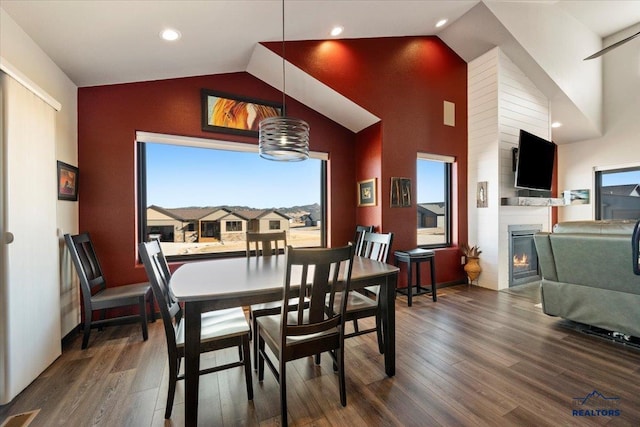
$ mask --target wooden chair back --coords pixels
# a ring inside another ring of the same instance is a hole
[[[168,350],[170,358],[177,357],[177,348],[175,330],[175,325],[182,319],[182,310],[177,300],[173,294],[169,286],[170,274],[166,259],[162,251],[158,240],[150,240],[152,241],[140,243],[139,248],[140,255],[152,288],[153,293],[160,310],[166,335]]]
[[[374,226],[357,225],[356,227],[354,239],[355,249],[355,254],[358,255],[362,252],[362,245],[365,232],[374,232]]]
[[[91,311],[91,296],[105,289],[106,287],[106,281],[104,276],[91,239],[89,233],[82,233],[77,235],[65,235],[65,240],[75,266],[79,277],[83,302],[85,309]]]
[[[283,291],[283,301],[287,301],[292,292],[292,288],[302,284],[307,286],[299,286],[297,292],[299,300],[303,300],[309,294],[309,307],[305,308],[304,304],[299,304],[294,312],[285,308],[281,310],[281,349],[286,352],[288,337],[314,334],[318,334],[339,326],[342,332],[342,320],[346,307],[347,296],[349,291],[354,252],[354,247],[350,244],[339,248],[302,248],[296,249],[288,245],[286,255],[286,270]],[[343,303],[339,312],[334,312],[326,309],[326,302],[330,301],[329,307],[333,307],[333,303],[338,288],[337,284],[343,285],[341,290]],[[308,354],[316,354],[314,350]],[[284,303],[282,307],[288,307]],[[285,356],[285,360],[290,359]]]
[[[252,253],[256,256],[268,256],[279,254],[280,249],[279,242],[282,242],[282,249],[287,248],[287,240],[286,231],[281,231],[277,232],[269,232],[265,233],[251,232],[246,232],[246,255],[248,259]]]
[[[361,248],[360,252],[356,253],[358,255],[382,262],[387,262],[388,257],[393,238],[393,233],[381,233],[365,232],[363,235]]]

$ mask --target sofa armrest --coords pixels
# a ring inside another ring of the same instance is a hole
[[[557,281],[558,280],[556,267],[552,248],[550,240],[550,233],[544,232],[539,232],[534,235],[534,241],[536,248],[540,270],[543,278],[553,281]]]
[[[640,220],[638,220],[635,225],[632,237],[632,261],[634,274],[640,275],[640,247],[639,249],[640,243]]]

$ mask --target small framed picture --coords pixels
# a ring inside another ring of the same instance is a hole
[[[390,207],[411,207],[411,182],[410,178],[391,177],[391,182]]]
[[[79,172],[78,168],[60,161],[57,161],[57,176],[58,200],[78,201],[78,180]]]
[[[565,205],[571,205],[590,204],[590,189],[580,189],[578,190],[567,190],[563,192],[563,196]]]
[[[377,204],[376,195],[376,179],[372,178],[364,181],[359,181],[357,187],[358,194],[357,198],[359,207],[368,206],[374,206]]]
[[[477,182],[477,207],[480,208],[487,208],[488,206],[487,189],[488,191],[488,183],[487,181]]]

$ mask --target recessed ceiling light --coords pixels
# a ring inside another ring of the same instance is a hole
[[[445,25],[448,21],[447,19],[443,19],[439,20],[436,24],[436,28],[439,28]]]
[[[562,123],[558,122],[553,122],[551,125],[552,128],[558,128],[562,126]]]
[[[336,26],[330,31],[331,36],[335,36],[334,37],[339,35],[343,32],[344,28],[341,26]]]
[[[167,41],[175,41],[181,38],[181,34],[179,31],[172,29],[166,29],[160,32],[160,37],[163,39]]]

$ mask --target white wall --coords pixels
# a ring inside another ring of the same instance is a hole
[[[597,62],[583,61],[583,58],[600,49],[601,38],[590,30],[555,2],[526,1],[507,1],[485,0],[484,3],[513,36],[521,47],[527,52],[583,115],[585,120],[581,122],[582,127],[589,127],[589,132],[584,135],[599,135],[602,128],[602,71]]]
[[[589,189],[591,193],[591,203],[586,205],[573,205],[559,208],[558,221],[586,220],[595,219],[594,188],[594,170],[633,166],[640,167],[640,42],[636,39],[609,52],[602,57],[604,73],[604,135],[600,138],[568,144],[558,145],[558,191],[574,189]],[[605,41],[606,46],[640,30],[639,24],[611,37]]]
[[[471,245],[478,244],[482,250],[481,265],[483,270],[478,280],[480,286],[495,289],[508,288],[509,280],[508,226],[514,224],[541,225],[543,230],[549,230],[551,208],[528,206],[501,206],[501,197],[514,197],[516,193],[512,168],[512,149],[518,145],[519,130],[523,129],[546,139],[550,139],[550,119],[549,102],[545,96],[513,62],[497,47],[468,63],[468,130],[469,134],[468,171],[469,240]],[[480,181],[488,181],[488,208],[476,208],[475,189]]]
[[[2,8],[0,8],[0,56],[63,105],[62,109],[56,113],[55,124],[55,151],[57,160],[77,166],[77,88],[58,66],[51,60]],[[63,245],[62,234],[67,233],[78,233],[78,202],[57,201],[57,216],[56,221],[60,238],[59,250],[61,263],[60,276],[60,298],[61,314],[60,319],[51,319],[52,322],[60,322],[62,337],[70,332],[80,322],[79,290],[75,273]],[[55,192],[55,183],[51,182],[51,191]]]
[[[495,48],[487,53],[468,63],[468,215],[468,232],[469,246],[479,245],[482,251],[481,260],[482,273],[478,279],[478,284],[485,287],[497,288],[497,270],[499,221],[498,223],[500,190],[498,92],[498,79],[500,50]],[[484,208],[477,208],[476,197],[477,182],[487,181],[487,197],[488,206]]]

